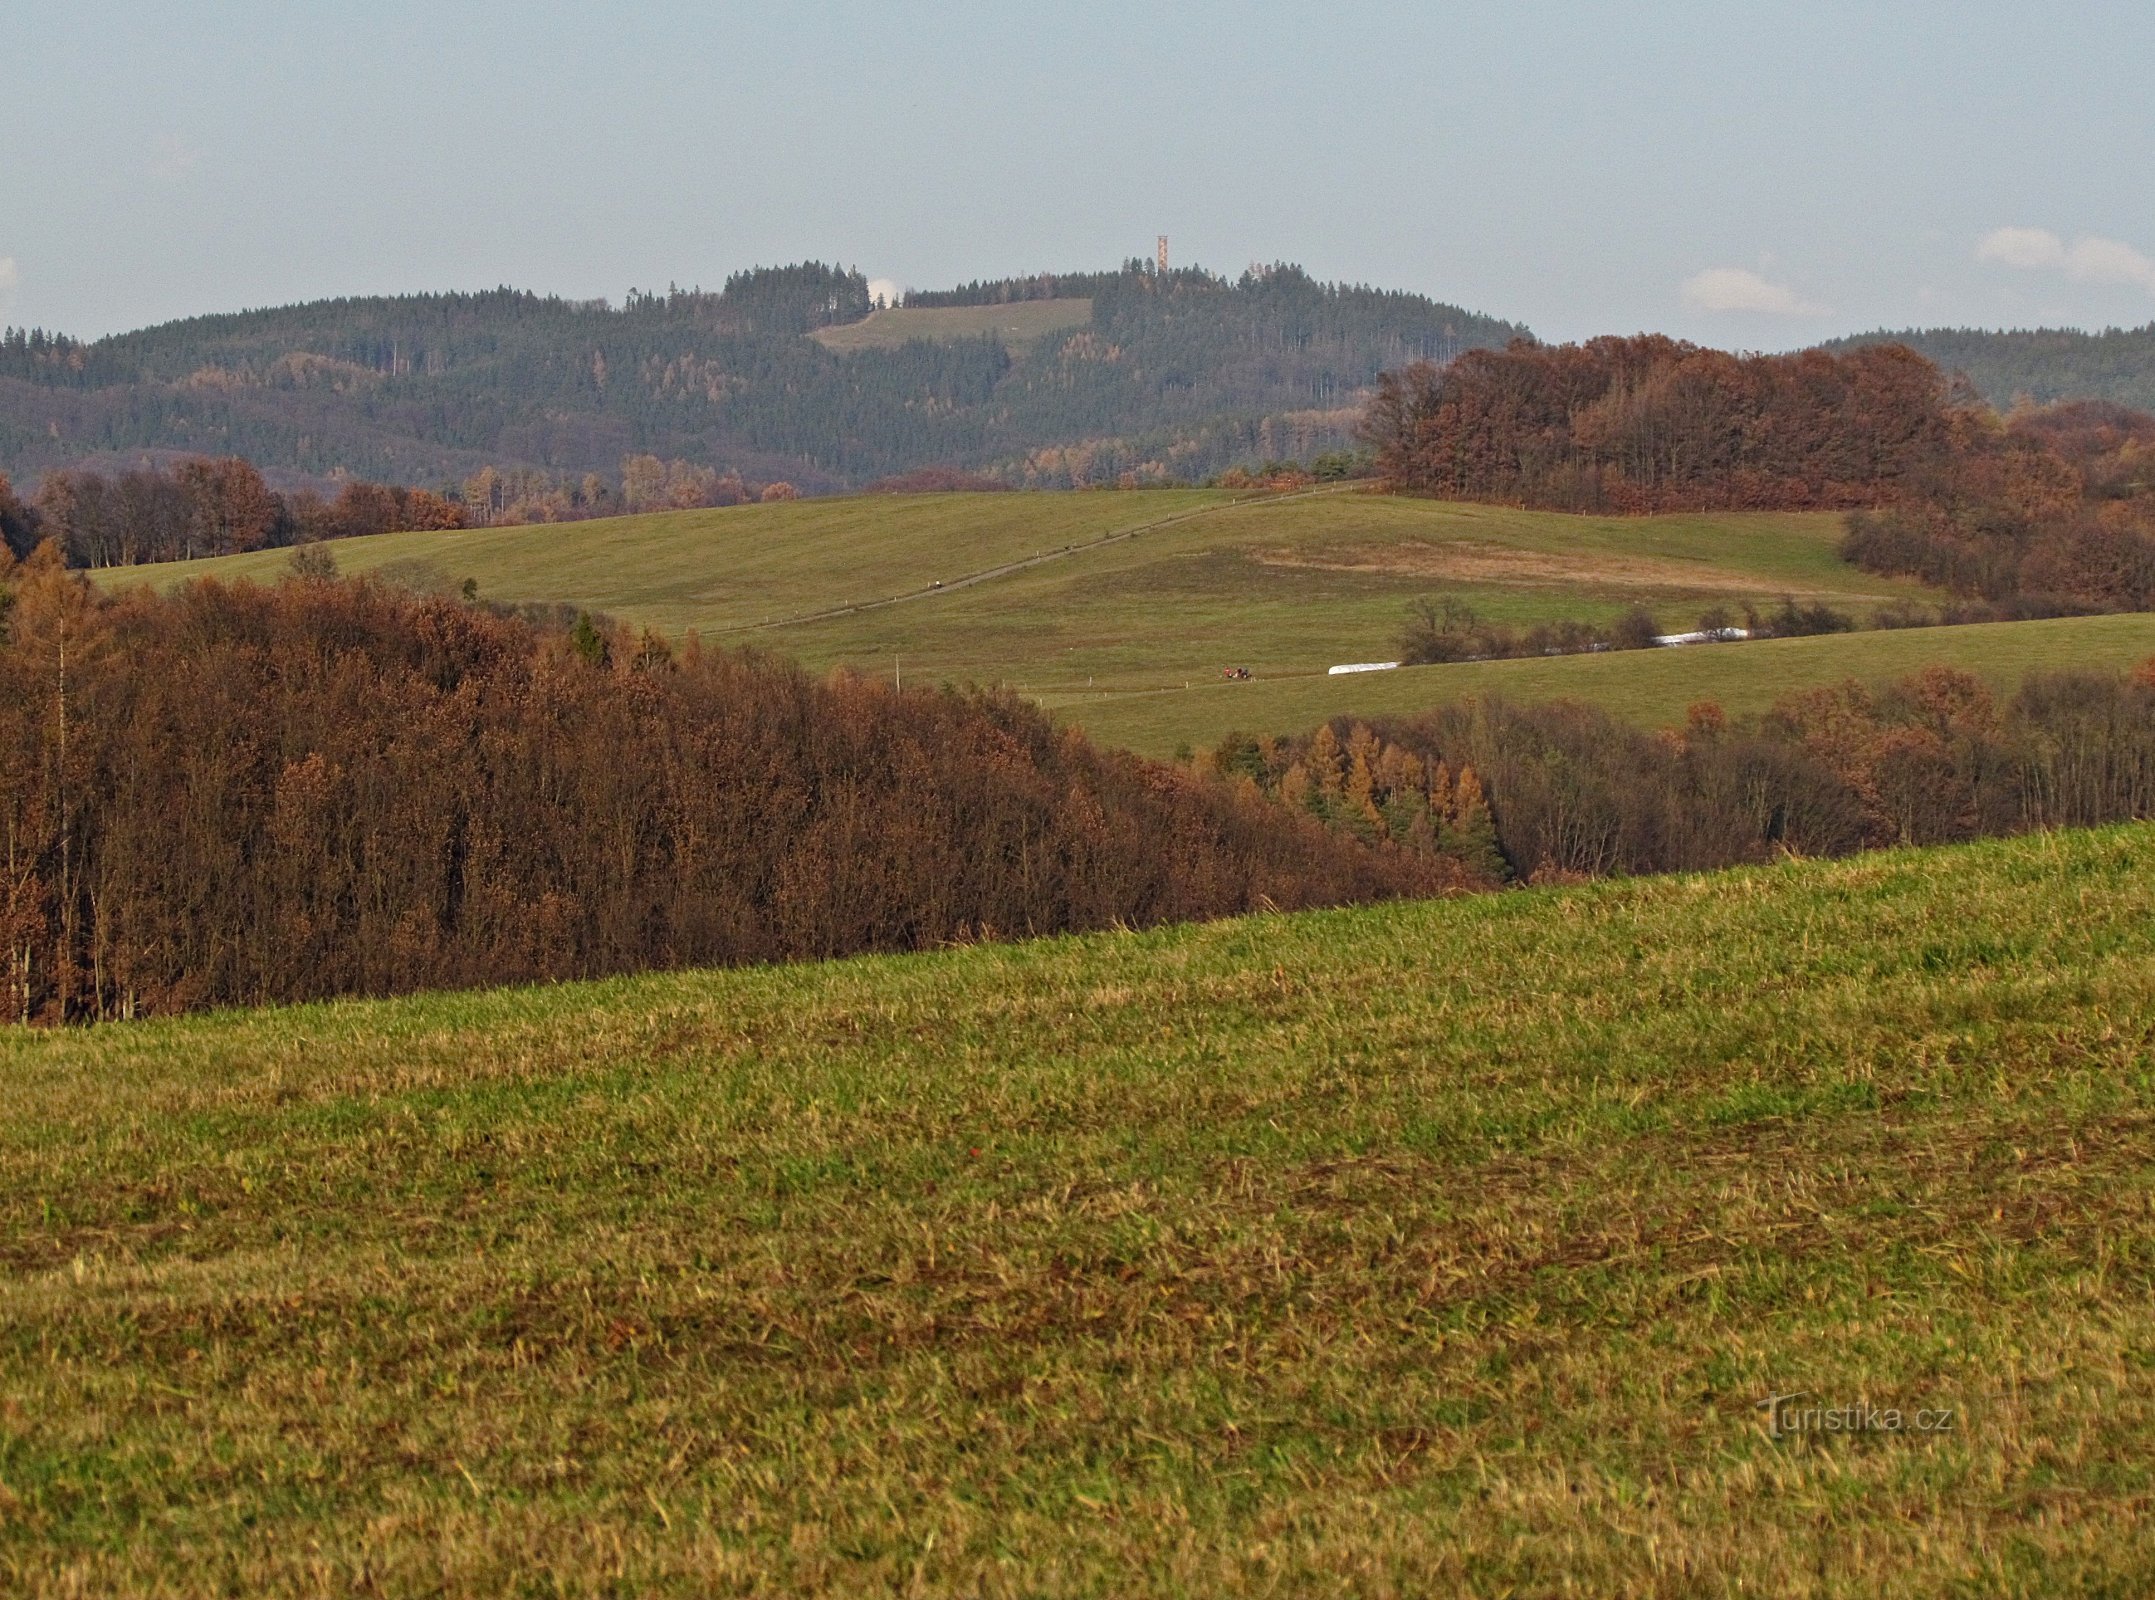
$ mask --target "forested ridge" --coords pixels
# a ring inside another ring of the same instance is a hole
[[[2092,331],[2070,328],[2013,329],[1939,328],[1881,331],[1829,342],[1820,348],[1835,352],[1886,342],[1908,346],[1949,372],[1962,373],[1979,394],[2002,410],[2023,399],[2038,404],[2074,399],[2100,399],[2155,411],[2155,322],[2136,328]]]
[[[1201,477],[1238,462],[1310,455],[1348,443],[1359,398],[1381,370],[1508,340],[1521,329],[1421,297],[1317,282],[1293,266],[1248,273],[1233,281],[1187,268],[1161,276],[1135,261],[1114,272],[972,285],[911,304],[982,304],[1053,291],[1092,299],[1091,324],[1018,353],[987,336],[834,354],[805,334],[862,318],[873,308],[861,273],[815,263],[736,274],[719,292],[631,293],[620,306],[511,291],[342,300],[192,319],[88,343],[13,329],[0,342],[0,467],[26,488],[57,467],[136,465],[143,455],[243,456],[275,480],[356,477],[447,490],[485,469],[573,486],[590,474],[611,482],[635,455],[825,491],[933,465],[988,470],[1010,484],[1046,486]]]

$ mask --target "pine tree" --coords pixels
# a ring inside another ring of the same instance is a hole
[[[1497,831],[1480,782],[1470,765],[1462,769],[1454,792],[1453,821],[1444,837],[1446,850],[1474,872],[1500,882],[1509,880],[1513,873],[1502,852]]]
[[[570,636],[571,643],[578,656],[591,666],[604,666],[610,662],[610,650],[604,635],[597,629],[588,611],[580,614]]]

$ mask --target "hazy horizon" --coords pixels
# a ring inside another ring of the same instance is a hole
[[[2155,15],[2119,4],[2084,5],[2063,25],[1993,2],[1956,8],[1949,35],[1913,6],[1671,3],[1644,19],[1615,4],[1413,7],[1351,3],[1314,22],[1288,6],[1141,8],[1122,1],[1046,20],[998,5],[693,7],[662,0],[621,17],[541,3],[512,19],[467,0],[384,0],[364,25],[249,0],[216,0],[179,14],[132,0],[64,6],[34,0],[11,26],[16,115],[0,141],[0,321],[94,337],[185,317],[343,296],[511,287],[618,303],[627,289],[719,284],[738,268],[818,258],[916,289],[1041,270],[1099,270],[1170,239],[1175,260],[1234,275],[1250,260],[1293,260],[1321,278],[1420,292],[1566,339],[1651,329],[1724,346],[1777,349],[1888,327],[2138,326],[2155,320],[2155,233],[2145,172],[2118,159],[2155,135],[2136,66],[2155,57]]]

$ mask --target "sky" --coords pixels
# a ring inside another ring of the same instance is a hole
[[[196,314],[340,295],[514,286],[584,298],[701,284],[750,265],[821,258],[914,288],[1007,274],[1111,267],[1168,234],[1173,260],[1235,274],[1252,261],[1296,261],[1320,277],[1424,292],[1566,339],[1653,329],[1732,348],[1780,349],[1881,326],[2141,325],[2155,319],[2155,6],[1871,0],[1303,4],[1098,0],[1084,6],[800,0],[761,5],[645,0],[633,6],[466,0],[0,0],[0,322],[97,335]]]

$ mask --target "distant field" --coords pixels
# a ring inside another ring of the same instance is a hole
[[[821,608],[888,599],[966,573],[1233,500],[1221,491],[1172,491],[1141,494],[868,496],[625,517],[573,524],[397,534],[333,542],[329,547],[345,574],[428,568],[447,587],[473,576],[486,598],[568,602],[680,636],[693,627],[740,642],[739,630]],[[205,561],[111,570],[98,576],[114,588],[147,581],[164,587],[199,576],[274,582],[290,567],[287,551],[269,551]]]
[[[1595,518],[1384,497],[1353,490],[1286,499],[1197,491],[846,498],[545,527],[384,536],[332,546],[346,573],[422,563],[446,587],[472,576],[487,597],[571,601],[679,636],[688,629],[781,651],[820,669],[840,662],[921,679],[1004,683],[1059,704],[1088,693],[1162,690],[1215,681],[1224,665],[1246,665],[1263,678],[1320,673],[1333,662],[1389,658],[1412,599],[1450,595],[1499,620],[1606,619],[1644,603],[1671,628],[1689,627],[1708,608],[1795,594],[1866,612],[1880,601],[1924,591],[1848,569],[1835,555],[1840,520],[1830,514]],[[273,580],[288,564],[282,551],[106,574],[105,581],[170,583],[203,573]],[[778,620],[913,593],[940,581],[949,587],[902,603],[780,627]],[[963,576],[1063,549],[1075,553],[960,588]]]
[[[1008,347],[1023,348],[1045,336],[1081,327],[1091,320],[1092,302],[1088,297],[1015,302],[1003,305],[936,308],[894,308],[877,311],[859,322],[817,329],[811,336],[830,350],[844,354],[870,348],[893,348],[914,340],[943,341],[994,334]]]
[[[2144,827],[1853,860],[786,969],[699,974],[0,1037],[0,1586],[21,1595],[1113,1594],[2138,1595],[2155,1583],[2155,832]],[[1899,1413],[1901,1429],[1771,1436],[1761,1401],[1798,1390],[1804,1405]]]
[[[2155,617],[2126,616],[1750,643],[1681,650],[1434,667],[1343,679],[1322,676],[1333,662],[1389,658],[1410,600],[1446,595],[1515,625],[1576,616],[1600,621],[1643,603],[1671,629],[1689,626],[1709,607],[1815,597],[1863,615],[1882,601],[1927,591],[1850,569],[1835,554],[1841,519],[1826,513],[1595,518],[1340,492],[1285,499],[1193,491],[854,497],[540,527],[381,536],[331,546],[345,573],[386,569],[449,588],[472,576],[485,597],[569,601],[680,637],[694,627],[716,642],[761,645],[821,669],[840,663],[920,681],[1004,683],[1032,695],[1104,740],[1161,755],[1229,733],[1301,730],[1331,715],[1417,711],[1468,693],[1495,691],[1523,700],[1582,696],[1642,722],[1678,721],[1691,701],[1713,697],[1733,711],[1760,709],[1790,687],[1889,677],[1941,660],[2011,683],[2035,666],[2123,667],[2155,653]],[[273,581],[289,566],[285,551],[103,573],[108,584],[172,583],[205,574]],[[1254,682],[1221,683],[1226,665],[1251,666]]]
[[[1204,683],[1190,689],[1099,698],[1050,699],[1060,718],[1081,726],[1098,740],[1157,755],[1215,744],[1229,730],[1260,734],[1302,732],[1335,715],[1409,715],[1472,695],[1498,694],[1521,704],[1567,698],[1588,701],[1641,725],[1680,725],[1691,703],[1712,698],[1733,714],[1763,710],[1787,692],[1854,679],[1877,684],[1938,663],[1977,673],[2007,692],[2030,671],[2075,668],[2117,672],[2155,656],[2155,615],[2130,615],[1893,631],[1540,659],[1440,665],[1334,679],[1321,677]]]

